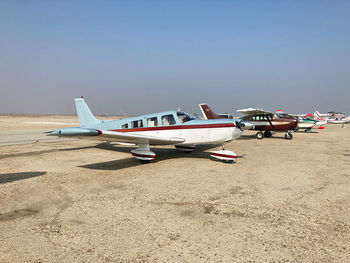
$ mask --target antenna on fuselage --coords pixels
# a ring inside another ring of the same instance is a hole
[[[127,119],[128,117],[128,116],[124,111],[122,108],[121,111],[124,115]]]

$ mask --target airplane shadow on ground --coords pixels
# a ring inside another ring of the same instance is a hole
[[[299,133],[310,134],[316,134],[320,132],[318,131],[312,131],[314,130],[308,132],[302,131],[295,131],[295,133]]]
[[[21,172],[19,173],[12,173],[0,174],[0,184],[8,183],[10,182],[27,179],[39,176],[45,175],[47,173],[45,172]]]
[[[242,135],[236,140],[255,140],[259,141],[256,137],[255,133],[254,135]],[[262,140],[279,139],[286,140],[283,133],[279,134],[273,134],[272,137],[268,138],[264,137]]]
[[[151,147],[151,151],[155,152],[157,156],[151,163],[155,163],[170,159],[183,158],[208,159],[210,159],[209,153],[203,151],[217,147],[215,146],[199,146],[191,153],[186,153],[175,149],[169,148],[157,148]],[[138,160],[132,157],[127,158],[105,162],[104,162],[81,165],[79,167],[90,169],[101,170],[118,170],[137,166],[142,165],[149,165],[142,163]],[[117,146],[110,144],[102,143],[95,146],[83,147],[64,149],[64,151],[85,149],[92,148],[98,148],[98,149],[122,152],[130,154],[131,150],[137,148],[133,146],[128,147],[122,146]],[[244,155],[237,157],[240,158],[244,158]]]

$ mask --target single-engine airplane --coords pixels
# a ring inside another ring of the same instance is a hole
[[[252,130],[258,130],[256,135],[257,139],[261,139],[265,136],[266,137],[271,137],[272,135],[271,131],[285,132],[285,139],[289,139],[289,140],[293,138],[292,131],[297,128],[297,121],[295,118],[283,117],[278,116],[278,114],[260,109],[249,108],[249,109],[238,110],[238,112],[247,115],[242,118],[243,121],[247,121],[253,124]],[[207,104],[200,104],[201,111],[205,119],[220,119],[225,118],[216,114],[209,108]]]
[[[350,117],[346,117],[345,114],[338,112],[329,112],[326,114],[322,114],[320,113],[316,110],[314,114],[314,117],[317,119],[321,119],[321,118],[329,123],[334,124],[340,124],[344,125],[345,124],[350,123]]]
[[[179,111],[167,111],[118,120],[99,120],[94,116],[83,98],[76,98],[75,103],[79,121],[80,127],[74,127],[59,129],[47,133],[51,136],[58,136],[92,140],[105,141],[138,145],[138,148],[131,151],[132,156],[144,162],[152,161],[157,155],[150,150],[150,145],[173,145],[178,149],[187,152],[192,152],[199,145],[222,145],[221,150],[210,152],[211,157],[228,162],[232,162],[237,156],[234,152],[224,149],[224,144],[240,137],[244,129],[249,129],[254,125],[241,119],[203,120],[194,117],[189,114]]]
[[[285,117],[294,118],[298,120],[298,124],[296,130],[294,131],[298,131],[303,130],[306,132],[311,132],[311,129],[316,128],[324,129],[325,128],[324,126],[327,122],[323,120],[316,120],[314,119],[312,114],[292,114],[286,113],[281,109],[275,111],[281,117]]]

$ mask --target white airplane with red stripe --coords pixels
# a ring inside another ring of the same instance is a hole
[[[76,98],[75,103],[80,126],[60,129],[48,132],[48,136],[58,136],[101,141],[116,142],[120,144],[133,144],[139,146],[131,151],[132,156],[144,162],[152,161],[157,155],[150,150],[150,145],[173,145],[178,149],[187,152],[192,152],[199,145],[222,145],[221,150],[210,152],[210,156],[216,159],[231,162],[238,156],[235,153],[224,149],[224,144],[238,138],[242,134],[243,130],[252,128],[254,124],[238,119],[230,119],[202,120],[180,111],[167,111],[118,120],[99,120],[94,116],[83,98]]]

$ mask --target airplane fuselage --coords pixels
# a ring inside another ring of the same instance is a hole
[[[288,131],[295,130],[297,127],[297,120],[293,118],[281,117],[273,118],[275,117],[264,115],[247,115],[249,116],[245,116],[241,119],[248,121],[254,124],[256,126],[251,130],[268,131]]]
[[[242,130],[236,127],[235,120],[230,119],[208,120],[193,119],[184,121],[178,117],[179,113],[175,111],[168,111],[165,112],[150,114],[124,119],[107,121],[103,121],[98,123],[86,126],[81,126],[80,128],[109,131],[115,132],[130,133],[142,135],[153,136],[160,138],[181,138],[185,141],[175,145],[190,145],[213,144],[218,144],[238,138],[242,134]],[[103,141],[107,141],[104,136],[99,137],[100,134],[96,133],[95,139]],[[84,136],[77,136],[81,139],[84,139]],[[72,137],[78,137],[73,135],[72,135]]]

